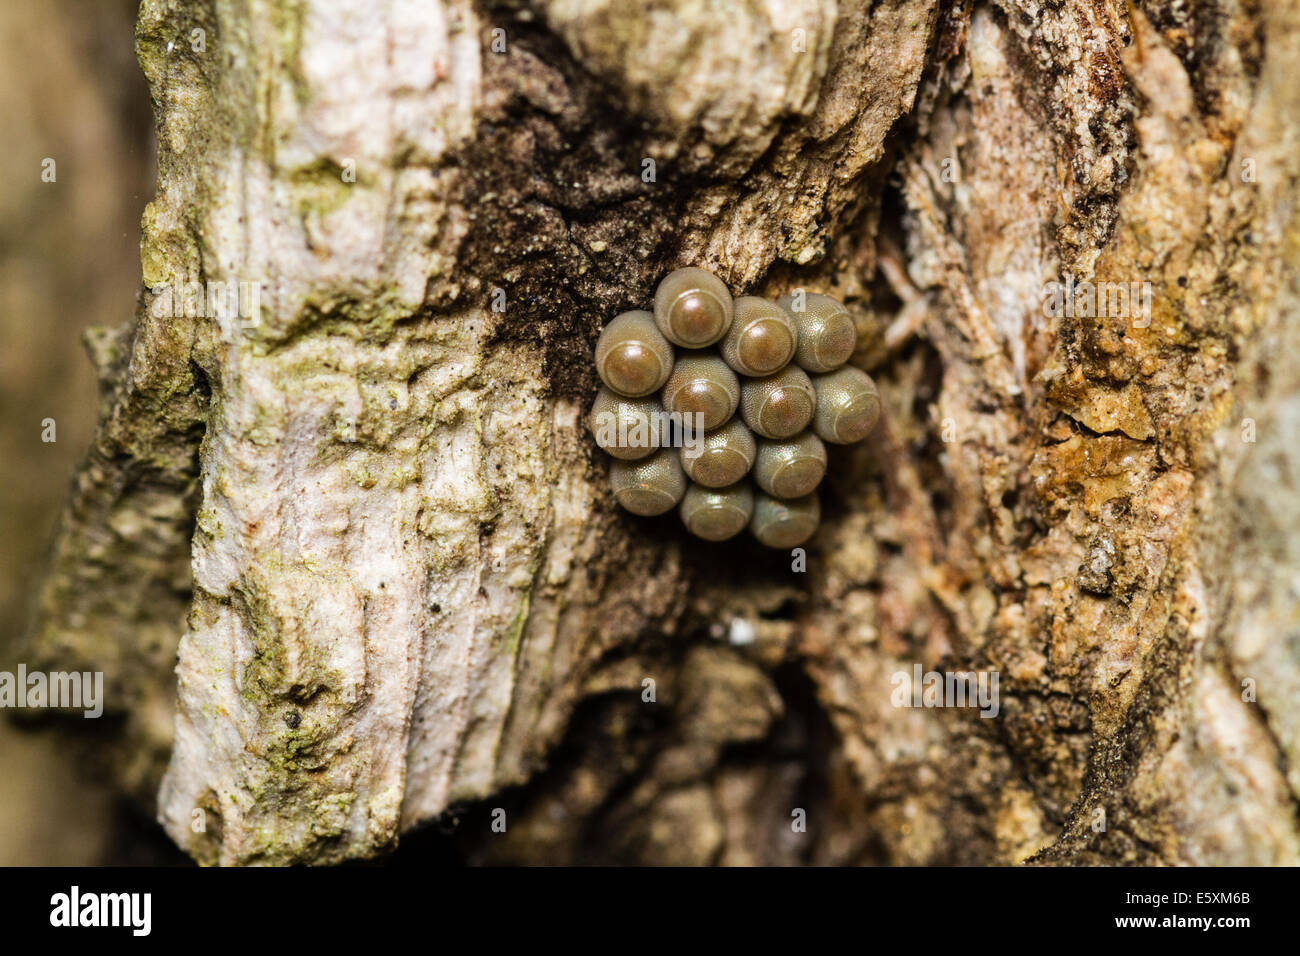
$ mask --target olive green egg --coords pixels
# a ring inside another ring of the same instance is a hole
[[[659,329],[668,340],[679,346],[695,349],[710,346],[717,342],[727,333],[733,318],[733,299],[725,284],[716,276],[700,268],[688,267],[674,271],[662,280],[656,291],[654,306],[654,318]]]
[[[747,379],[742,383],[740,411],[743,421],[757,434],[765,438],[778,440],[792,437],[807,427],[813,416],[816,405],[816,394],[808,375],[797,366],[790,366],[775,374],[764,378]]]
[[[598,392],[588,419],[590,429],[599,447],[615,458],[626,460],[639,460],[648,456],[661,444],[660,429],[663,409],[656,398],[626,398],[603,386]]]
[[[815,493],[794,499],[778,499],[761,492],[755,495],[754,510],[750,524],[751,532],[761,543],[769,547],[782,549],[791,548],[806,542],[817,528],[820,520],[820,505]]]
[[[614,460],[610,469],[610,481],[616,500],[623,508],[637,515],[652,516],[667,512],[681,501],[688,483],[675,449],[660,449],[648,458],[634,462]]]
[[[682,499],[679,510],[683,523],[693,535],[709,541],[722,541],[735,536],[749,523],[754,510],[754,495],[747,482],[741,482],[722,488],[709,488],[693,483],[687,489]]]
[[[733,321],[721,345],[722,356],[730,367],[742,375],[759,377],[770,375],[784,368],[794,356],[797,345],[797,332],[793,321],[786,311],[768,300],[755,296],[744,296],[735,300]]]
[[[813,421],[815,433],[825,441],[842,444],[860,441],[873,429],[880,415],[880,399],[875,383],[866,373],[851,365],[838,370],[814,377],[812,381],[816,392],[816,410]]]
[[[754,464],[756,453],[756,441],[751,431],[738,419],[733,419],[724,426],[705,434],[700,442],[684,442],[681,451],[683,469],[692,481],[711,489],[733,484],[745,476]]]
[[[852,355],[857,343],[857,335],[855,323],[845,307],[833,297],[817,293],[795,294],[782,297],[778,303],[791,317],[797,330],[797,343],[794,361],[808,373],[825,373],[841,367]]]
[[[722,359],[711,353],[687,353],[678,360],[663,388],[662,403],[667,411],[687,416],[702,415],[702,427],[707,431],[719,428],[732,417],[740,400],[740,382],[735,374]],[[697,420],[693,417],[686,423],[691,428]]]
[[[827,453],[824,443],[810,431],[805,431],[786,441],[762,440],[759,444],[753,470],[754,481],[767,494],[784,499],[799,498],[814,491],[825,476],[827,465]]]
[[[650,312],[640,310],[623,313],[610,322],[601,332],[597,342],[595,356],[598,376],[605,385],[620,395],[633,398],[646,396],[662,388],[672,372],[674,356],[673,346],[658,329]]]

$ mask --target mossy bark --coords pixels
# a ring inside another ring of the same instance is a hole
[[[1300,95],[1288,72],[1300,51],[1300,4],[893,1],[878,3],[428,3],[145,0],[137,47],[156,102],[160,175],[141,241],[145,291],[131,327],[95,339],[105,392],[102,424],[61,532],[30,653],[36,660],[108,671],[126,784],[150,793],[171,836],[203,863],[331,862],[390,850],[402,833],[439,819],[471,860],[706,862],[1297,862],[1296,569],[1295,412]],[[737,292],[830,291],[850,304],[862,332],[857,362],[878,377],[887,412],[867,444],[835,455],[806,572],[746,541],[705,547],[667,520],[637,521],[615,511],[581,418],[595,390],[589,350],[602,321],[649,300],[655,280],[683,263],[713,268]],[[894,707],[892,676],[913,667],[999,672],[1000,714]],[[1045,315],[1045,289],[1062,277],[1150,289],[1145,313]],[[245,319],[171,313],[161,292],[208,281],[261,283],[261,309]]]

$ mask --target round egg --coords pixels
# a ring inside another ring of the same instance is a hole
[[[610,483],[619,506],[637,515],[650,516],[666,513],[681,501],[688,484],[675,449],[662,449],[645,459],[633,462],[615,459],[610,468]]]
[[[595,350],[597,373],[604,384],[622,396],[634,398],[646,396],[661,389],[672,373],[674,354],[673,347],[658,329],[651,313],[642,310],[622,313],[602,329]]]
[[[709,541],[721,541],[733,537],[745,528],[750,521],[754,508],[754,495],[747,483],[740,483],[722,488],[709,488],[696,484],[691,484],[686,491],[678,509],[684,525],[693,535]]]
[[[598,446],[615,458],[626,460],[638,460],[649,456],[662,443],[659,431],[662,409],[658,400],[654,398],[633,399],[622,397],[607,387],[602,387],[598,392],[588,419],[589,426]]]
[[[722,359],[710,353],[688,353],[679,358],[663,388],[662,401],[665,410],[692,417],[684,421],[685,427],[696,427],[697,422],[706,432],[715,429],[726,423],[733,415],[740,400],[740,382],[735,374]]]
[[[721,352],[728,365],[742,375],[758,377],[770,375],[784,368],[794,356],[797,345],[797,332],[793,321],[788,313],[774,303],[756,296],[744,296],[735,300],[733,321],[721,345]]]
[[[855,323],[845,307],[832,296],[816,293],[786,295],[778,303],[791,317],[796,327],[797,341],[794,362],[809,373],[824,373],[842,367],[852,355],[857,343],[857,333]]]
[[[816,406],[816,394],[812,383],[804,370],[792,366],[765,378],[745,380],[741,388],[741,416],[747,426],[764,438],[780,440],[792,437],[807,427],[813,416]]]
[[[872,430],[879,418],[881,405],[878,392],[874,382],[866,373],[850,365],[835,371],[812,378],[816,394],[816,409],[812,424],[816,434],[825,441],[840,444],[847,444],[862,440]]]
[[[795,547],[807,541],[816,529],[820,521],[820,507],[817,495],[811,494],[795,499],[779,499],[760,492],[755,497],[753,516],[750,523],[751,532],[763,544],[769,547],[783,549]]]
[[[827,453],[824,443],[811,431],[805,431],[786,441],[763,440],[759,443],[753,471],[754,480],[763,491],[775,497],[785,499],[799,498],[814,491],[823,479],[827,468]]]
[[[683,469],[692,481],[710,488],[722,487],[733,484],[745,476],[754,464],[756,453],[756,442],[752,432],[739,420],[733,419],[724,426],[706,434],[698,443],[684,442],[681,451]]]
[[[727,333],[733,319],[733,300],[725,284],[713,274],[695,266],[675,270],[662,280],[656,291],[654,306],[654,318],[659,329],[670,342],[685,348],[697,349],[713,345]]]

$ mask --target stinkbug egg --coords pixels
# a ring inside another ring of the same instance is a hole
[[[735,371],[746,376],[764,376],[773,374],[786,366],[795,354],[797,343],[797,332],[789,314],[772,302],[755,296],[744,296],[735,300],[733,322],[721,345],[722,356]]]
[[[820,521],[820,505],[816,494],[810,494],[794,499],[778,499],[764,493],[760,493],[755,496],[754,510],[750,525],[752,532],[760,542],[770,547],[783,549],[797,546],[807,541],[816,529]]]
[[[695,267],[686,267],[672,272],[662,280],[656,292],[654,304],[654,316],[658,328],[671,342],[682,347],[695,349],[707,347],[717,342],[727,333],[733,319],[733,299],[724,283],[713,274]]]
[[[675,449],[661,449],[648,458],[634,462],[616,460],[611,464],[610,479],[615,497],[619,504],[632,513],[644,516],[652,516],[665,513],[680,502],[688,484]]]
[[[725,425],[704,435],[702,441],[695,443],[683,443],[681,454],[683,469],[691,480],[707,487],[716,488],[734,484],[746,475],[755,462],[756,442],[752,432],[739,420],[734,418]]]
[[[662,409],[658,401],[653,398],[626,398],[602,385],[593,404],[589,418],[589,426],[599,447],[615,458],[626,460],[639,460],[650,455],[661,443],[660,432]]]
[[[874,425],[881,407],[874,383],[864,372],[844,365],[855,349],[856,331],[847,310],[832,297],[814,293],[786,296],[778,304],[752,295],[735,298],[717,276],[690,266],[668,274],[656,290],[653,313],[639,310],[620,314],[602,330],[596,348],[597,371],[603,384],[593,403],[589,423],[598,445],[614,457],[609,478],[616,502],[637,515],[661,515],[675,507],[690,534],[708,541],[728,540],[747,526],[761,545],[785,550],[805,543],[817,528],[821,513],[816,491],[828,468],[825,441],[844,443],[862,439]]]
[[[839,301],[827,295],[814,293],[788,295],[777,302],[791,316],[797,331],[797,343],[794,362],[809,373],[825,373],[843,366],[852,355],[857,343],[857,332],[852,317]]]
[[[827,464],[826,448],[820,439],[808,430],[786,441],[759,441],[753,472],[754,480],[763,491],[775,497],[786,499],[802,497],[814,491],[825,475]]]
[[[754,508],[754,495],[747,483],[742,482],[722,488],[709,488],[693,483],[687,489],[680,505],[679,510],[683,523],[692,534],[709,541],[722,541],[735,536],[749,524]]]
[[[876,386],[868,375],[855,367],[845,367],[836,371],[814,377],[813,381],[817,398],[817,407],[813,422],[815,432],[823,440],[839,444],[853,443],[861,440],[869,434],[879,418],[880,402]]]
[[[595,354],[598,375],[606,386],[625,397],[642,397],[660,390],[672,372],[674,355],[672,346],[659,330],[650,312],[639,310],[624,312],[604,327],[598,339]]]
[[[791,366],[773,375],[762,378],[745,380],[741,388],[741,414],[746,425],[759,435],[771,439],[784,439],[792,437],[807,427],[815,412],[816,394],[808,375],[801,369]]]
[[[666,410],[686,416],[702,415],[702,427],[706,430],[716,429],[727,422],[734,413],[740,400],[740,383],[734,372],[716,355],[705,353],[688,353],[679,359],[663,388],[662,401]],[[694,427],[697,420],[693,417],[684,421],[685,427]]]

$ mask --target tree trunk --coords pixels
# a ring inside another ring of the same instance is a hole
[[[91,339],[103,383],[102,423],[66,514],[27,655],[34,666],[105,671],[118,780],[156,808],[170,836],[202,863],[326,863],[388,851],[402,834],[435,820],[470,861],[745,863],[1300,863],[1300,622],[1296,608],[1300,398],[1300,3],[818,0],[766,4],[435,0],[144,0],[136,37],[157,113],[159,189],[144,218],[142,298],[134,324]],[[623,309],[644,307],[662,274],[687,263],[715,270],[737,294],[825,290],[847,302],[860,328],[857,363],[878,378],[886,413],[868,442],[835,455],[806,568],[749,540],[707,546],[669,519],[633,519],[615,508],[583,417],[596,389],[591,351],[599,326]],[[997,674],[996,708],[913,706],[913,670]],[[238,300],[191,299],[194,282],[246,291]]]

